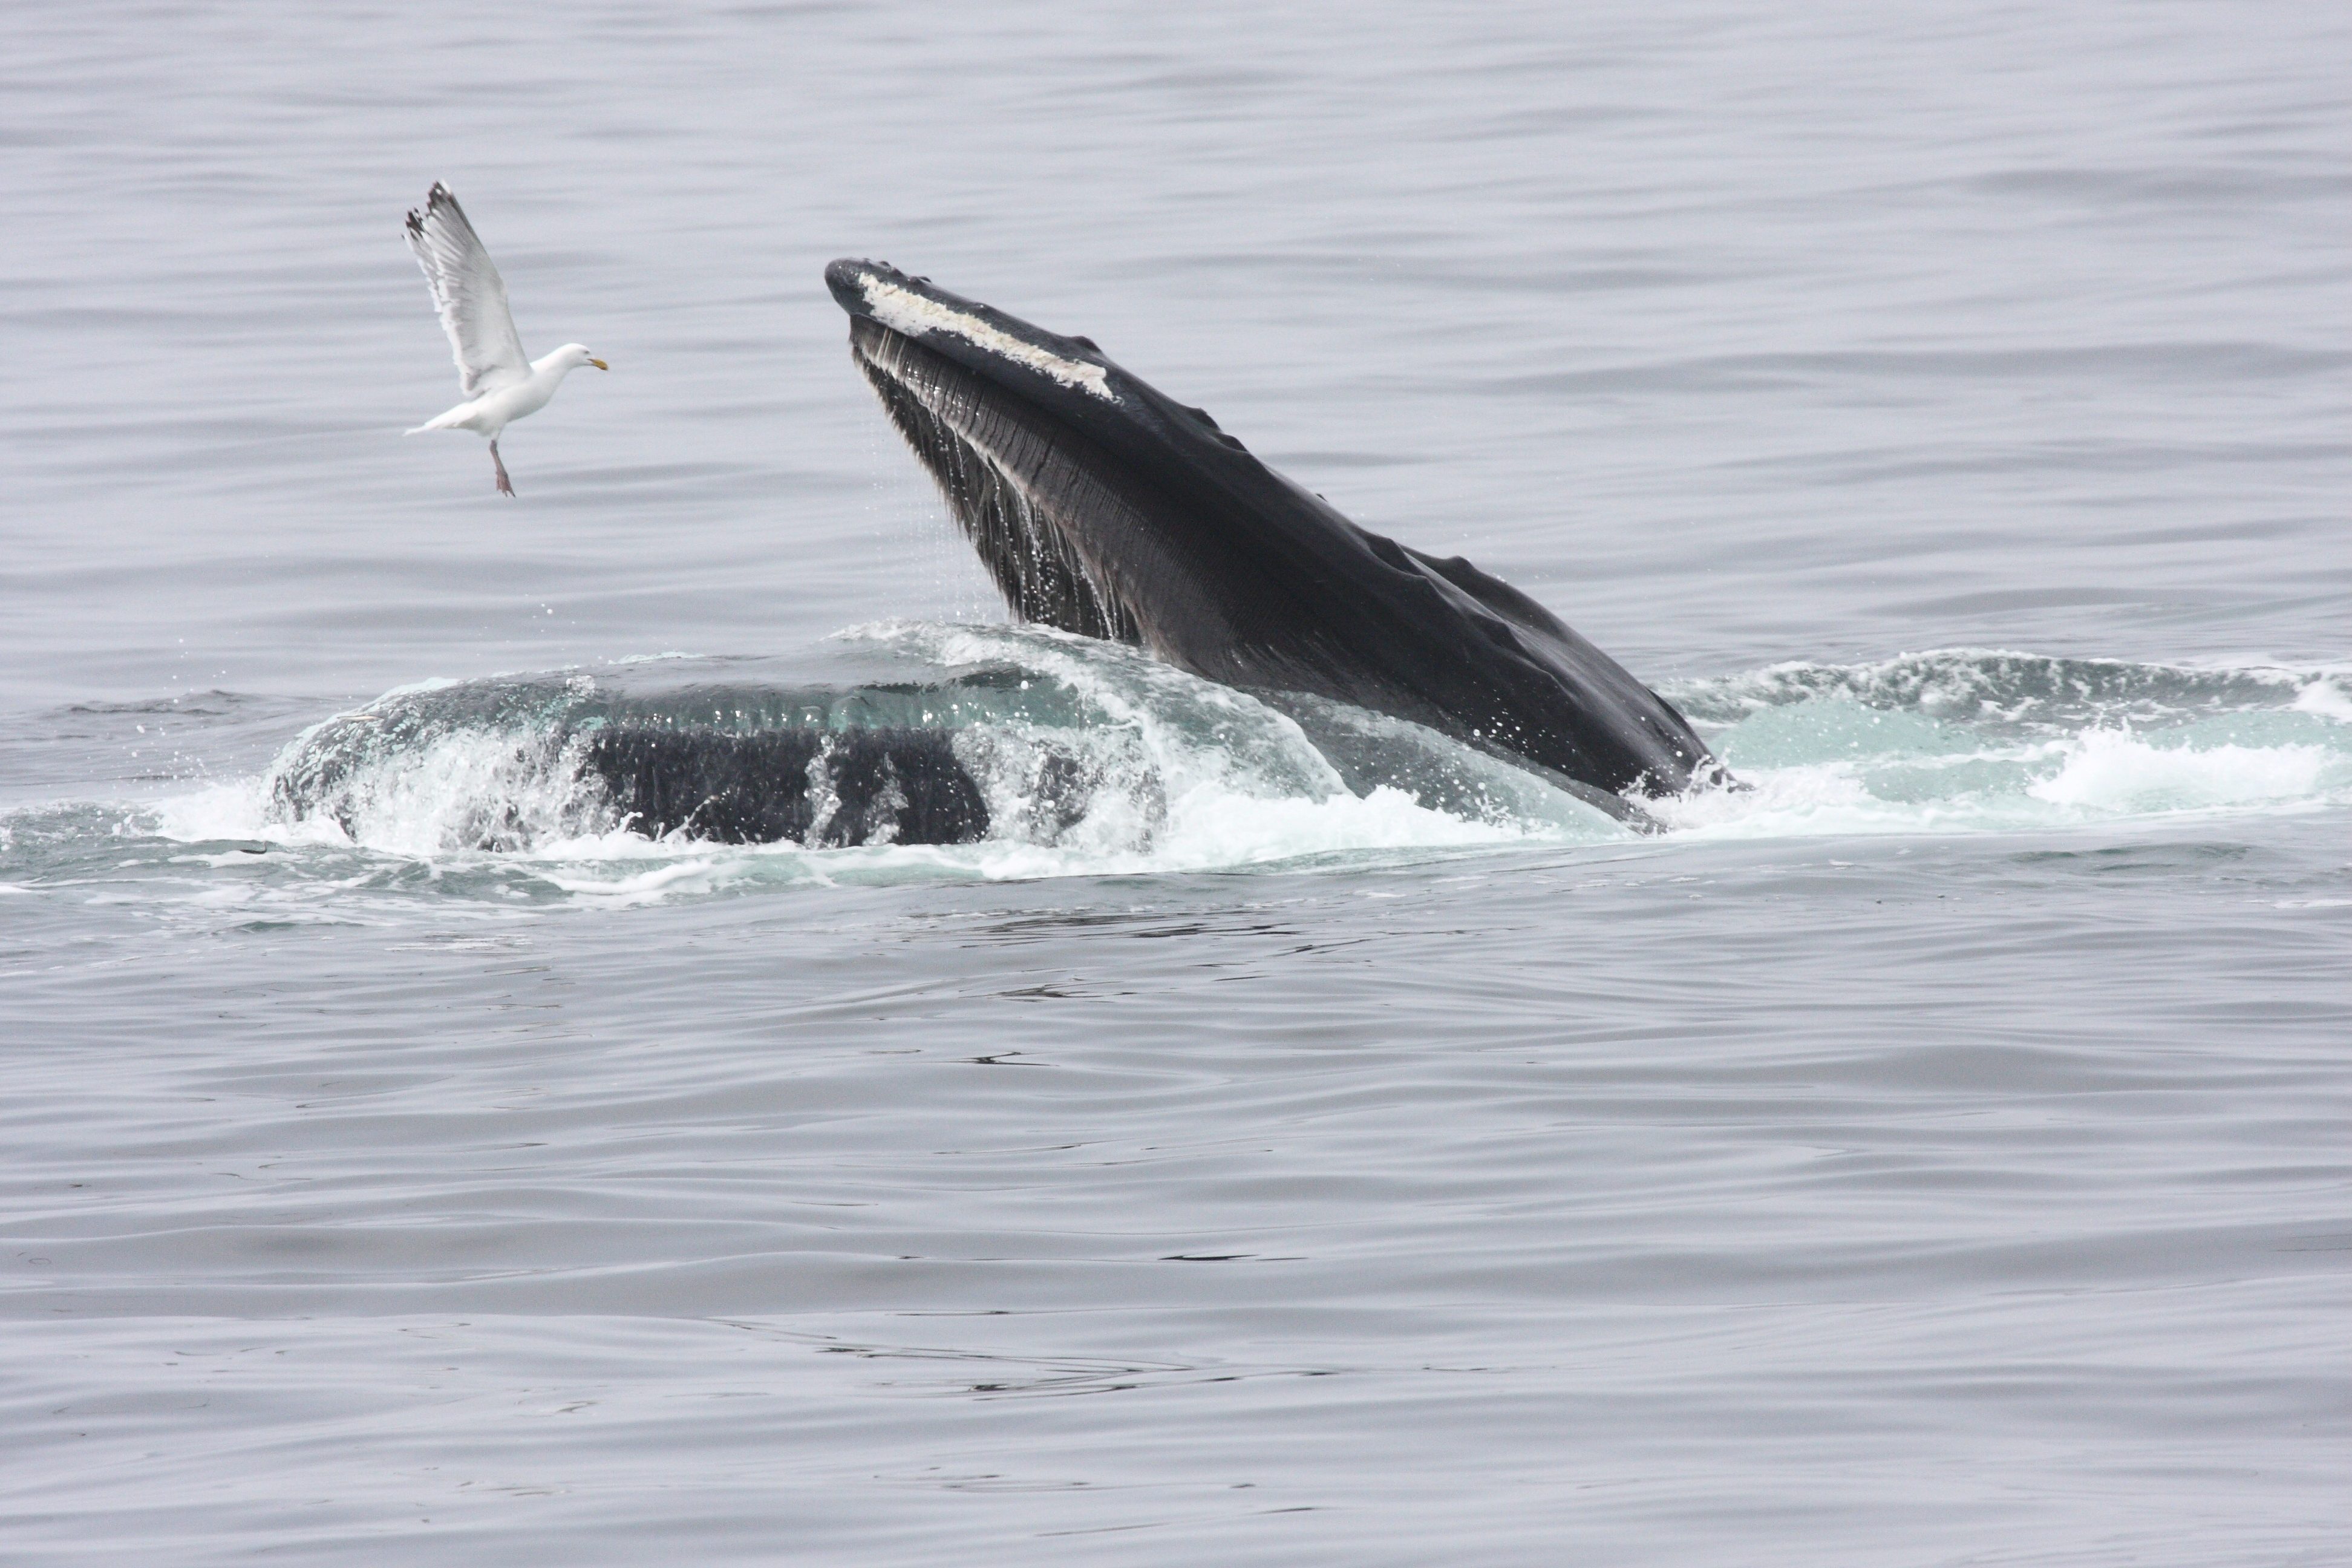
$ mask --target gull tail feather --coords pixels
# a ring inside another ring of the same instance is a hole
[[[408,435],[456,427],[460,425],[470,408],[470,405],[459,405],[439,415],[419,426],[404,431],[403,435]]]

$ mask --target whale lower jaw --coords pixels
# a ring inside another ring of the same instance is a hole
[[[817,848],[886,844],[950,845],[985,838],[992,822],[982,792],[955,752],[951,735],[940,731],[888,728],[826,732],[803,728],[740,734],[704,730],[605,728],[590,735],[579,752],[580,768],[601,782],[616,815],[639,835],[657,839],[675,835],[708,842],[758,844],[791,841]]]

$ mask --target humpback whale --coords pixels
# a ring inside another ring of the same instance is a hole
[[[1108,358],[1089,338],[1059,335],[878,262],[841,258],[826,268],[827,286],[850,320],[851,353],[1017,617],[1074,633],[1134,644],[1191,674],[1252,692],[1318,697],[1412,721],[1541,773],[1623,820],[1644,821],[1636,801],[1727,779],[1680,712],[1534,600],[1458,557],[1440,559],[1357,526],[1323,500],[1266,467],[1201,408],[1180,405]]]

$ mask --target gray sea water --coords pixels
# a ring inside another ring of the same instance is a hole
[[[154,6],[26,3],[0,56],[0,1557],[12,1563],[2326,1564],[2352,1556],[2352,13],[2333,5],[954,6]],[[1366,524],[1509,577],[1681,703],[1756,790],[1672,807],[1672,832],[1637,838],[1545,787],[1420,740],[1429,786],[1358,793],[1290,717],[1121,652],[1012,626],[850,364],[819,269],[834,255],[880,257],[1105,349]],[[542,741],[554,717],[599,705],[842,713],[900,701],[950,711],[991,763],[999,836],[965,848],[750,849],[617,833]],[[455,186],[504,269],[530,351],[577,338],[608,359],[502,443],[520,498],[500,499],[473,437],[400,437],[457,395],[399,218],[436,177]],[[1021,816],[1026,752],[1047,736],[1091,759],[1083,812],[1045,828]],[[294,820],[283,785],[326,757],[335,809]]]

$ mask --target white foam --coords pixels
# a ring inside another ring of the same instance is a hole
[[[2313,680],[2299,689],[2292,708],[2296,711],[2316,714],[2340,721],[2352,722],[2352,693],[2348,693],[2341,678],[2324,677]]]
[[[2143,814],[2311,799],[2318,795],[2332,756],[2316,746],[2247,747],[2231,744],[2203,749],[2154,745],[2126,730],[2096,730],[2082,734],[2071,747],[2059,772],[2029,786],[2027,794],[2042,801],[2116,814]]]
[[[505,833],[520,844],[577,836],[578,790],[568,773],[553,766],[543,737],[526,731],[459,731],[430,742],[420,753],[396,757],[357,774],[343,799],[355,839],[370,847],[415,858],[431,858],[490,837],[486,820],[512,825]]]
[[[2341,752],[2311,744],[2192,746],[2178,735],[2151,738],[2124,728],[2089,730],[2059,741],[1984,744],[1969,752],[1933,757],[1851,757],[1740,769],[1741,791],[1711,791],[1652,804],[1647,808],[1678,835],[1704,838],[2010,832],[2217,812],[2299,812],[2342,801],[2352,783],[2352,766]]]
[[[137,824],[127,824],[117,832],[152,832],[160,837],[183,843],[206,843],[235,840],[258,841],[286,847],[350,843],[333,821],[316,819],[292,824],[273,820],[268,813],[265,781],[255,777],[211,784],[153,803]]]
[[[1064,385],[1080,389],[1109,403],[1118,401],[1108,385],[1106,368],[1062,357],[1007,332],[967,312],[956,310],[928,297],[868,275],[861,279],[870,314],[883,325],[909,337],[930,331],[948,332],[987,351],[1042,373]]]
[[[646,868],[604,877],[534,868],[536,877],[572,895],[583,905],[599,908],[629,908],[658,902],[681,894],[708,895],[744,878],[748,872],[747,856],[704,853]]]
[[[1972,811],[1947,803],[1895,803],[1872,795],[1853,763],[1840,762],[1741,772],[1738,790],[1705,789],[1684,796],[1643,803],[1645,810],[1678,836],[1708,838],[1759,838],[1948,832]]]

